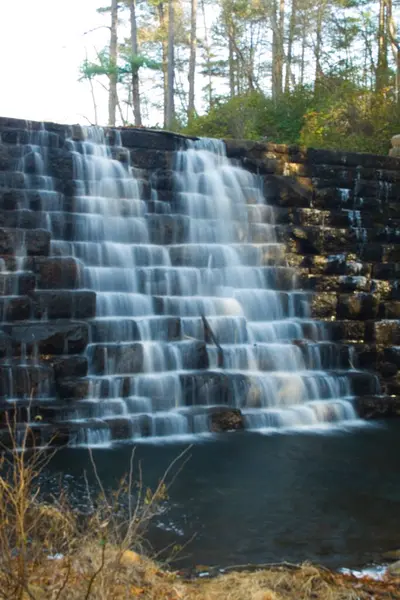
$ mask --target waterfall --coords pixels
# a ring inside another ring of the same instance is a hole
[[[142,172],[132,167],[129,151],[123,148],[117,131],[111,147],[102,128],[82,128],[82,141],[66,140],[65,145],[73,160],[75,195],[66,205],[47,171],[47,133],[35,132],[34,143],[25,146],[18,170],[26,174],[25,188],[41,190],[42,227],[51,231],[51,257],[72,257],[78,266],[78,289],[96,294],[96,315],[89,320],[88,375],[80,378],[87,390],[79,399],[63,405],[58,419],[73,431],[74,445],[106,445],[119,440],[209,434],[211,416],[220,406],[241,409],[246,429],[266,432],[284,429],[318,427],[351,422],[356,418],[352,403],[351,377],[343,367],[336,345],[327,338],[324,324],[310,319],[310,293],[297,289],[296,271],[285,263],[285,246],[276,239],[273,207],[266,205],[260,179],[228,160],[223,142],[205,139],[186,143],[175,154],[173,171],[165,185],[164,193],[159,195],[155,186],[150,190]],[[52,386],[41,384],[47,398],[54,394]],[[26,345],[22,346],[21,365],[26,364]]]

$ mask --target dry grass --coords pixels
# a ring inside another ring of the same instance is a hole
[[[400,599],[400,587],[397,581],[377,582],[365,579],[361,581],[309,565],[272,566],[265,569],[227,573],[214,578],[185,580],[181,574],[167,570],[141,553],[143,533],[161,501],[166,497],[168,486],[174,479],[173,469],[188,458],[181,454],[170,466],[154,491],[144,489],[140,467],[135,478],[133,466],[133,453],[128,474],[120,483],[119,489],[111,495],[106,493],[98,476],[93,458],[92,464],[99,488],[98,499],[91,501],[90,513],[84,520],[70,507],[65,497],[50,505],[40,501],[36,478],[52,456],[45,450],[27,451],[29,430],[20,449],[16,446],[3,452],[1,460],[0,483],[0,600],[125,600],[137,598],[148,600],[327,600]],[[121,520],[121,497],[128,500],[127,519]]]
[[[229,573],[210,580],[198,579],[186,582],[175,573],[162,570],[152,561],[142,557],[133,558],[128,554],[127,560],[120,556],[117,550],[109,547],[104,560],[102,551],[98,548],[88,547],[77,553],[75,557],[69,557],[51,564],[34,565],[29,573],[29,580],[22,596],[22,600],[120,600],[139,598],[146,600],[365,600],[394,600],[400,598],[400,588],[398,582],[376,582],[367,579],[359,580],[347,576],[343,576],[309,565],[304,565],[294,569],[276,567],[249,573]],[[99,574],[88,592],[90,581],[100,568]],[[11,599],[15,596],[6,596]]]

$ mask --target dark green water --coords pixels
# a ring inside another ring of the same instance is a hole
[[[400,546],[400,422],[393,422],[342,431],[264,435],[245,433],[228,434],[208,441],[197,442],[190,448],[190,458],[172,486],[167,510],[156,520],[150,532],[151,543],[158,550],[170,543],[183,544],[195,535],[185,550],[184,564],[225,565],[289,560],[294,562],[309,560],[335,567],[358,567],[379,559],[383,551]],[[67,450],[57,455],[51,466],[53,480],[60,477],[73,493],[75,502],[84,504],[83,469],[91,470],[87,450]],[[172,460],[187,446],[186,442],[162,445],[152,444],[136,446],[136,459],[141,461],[147,485],[154,485]],[[106,487],[112,488],[129,466],[131,447],[123,446],[110,450],[96,450],[94,454],[99,474]]]

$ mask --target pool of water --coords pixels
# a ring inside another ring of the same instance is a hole
[[[400,546],[400,422],[392,422],[340,430],[263,435],[252,433],[233,433],[197,441],[189,449],[186,463],[171,487],[165,511],[155,519],[148,535],[156,551],[174,543],[182,545],[189,541],[183,552],[182,564],[187,566],[195,564],[224,566],[237,564],[311,560],[334,568],[345,567],[355,568],[379,560],[382,552]],[[84,471],[92,473],[87,449],[61,451],[52,462],[48,481],[62,481],[73,494],[75,502],[84,504]],[[141,444],[136,447],[135,460],[141,462],[146,485],[154,486],[173,459],[189,445],[188,440],[165,444]],[[110,449],[93,451],[99,475],[106,487],[113,488],[128,467],[132,448],[126,445]]]

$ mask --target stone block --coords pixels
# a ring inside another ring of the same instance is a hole
[[[311,304],[310,308],[311,312],[311,317],[319,319],[327,319],[335,317],[336,313],[337,303],[337,296],[335,293],[327,292],[320,292],[312,295],[311,300]]]
[[[400,346],[390,346],[383,349],[383,355],[385,360],[390,363],[395,365],[399,370],[400,366]]]
[[[95,292],[85,290],[73,291],[65,290],[52,291],[37,291],[31,296],[36,303],[35,312],[38,318],[59,319],[67,318],[78,319],[89,319],[94,317],[96,313],[96,296]]]
[[[33,315],[33,304],[31,298],[27,296],[5,296],[0,298],[0,320],[7,322],[29,320]]]
[[[62,399],[75,400],[79,400],[87,397],[89,390],[89,380],[84,378],[69,377],[69,378],[58,379],[56,383],[56,387],[57,395]]]
[[[369,420],[386,418],[389,417],[400,416],[400,396],[371,395],[373,396],[366,396],[356,399],[355,404],[356,411],[361,418]]]
[[[372,329],[371,334],[376,343],[386,346],[400,345],[400,321],[381,320],[383,321],[374,322],[372,325]]]
[[[150,149],[130,150],[130,156],[132,165],[137,168],[153,171],[157,169],[166,170],[173,169],[174,153],[165,151]]]
[[[54,392],[53,385],[53,373],[51,368],[43,366],[31,366],[13,365],[11,366],[0,366],[0,398],[9,400],[12,399],[22,398],[51,397]]]
[[[379,389],[379,380],[375,374],[363,371],[349,371],[348,375],[350,382],[352,393],[356,396],[362,396],[378,394],[380,390]]]
[[[122,145],[122,146],[133,149],[140,148],[168,151],[174,151],[184,146],[187,139],[192,139],[181,135],[166,131],[158,130],[151,131],[146,129],[132,127],[118,129]],[[112,130],[108,130],[112,140],[113,131]]]
[[[337,312],[337,317],[340,319],[349,319],[362,320],[373,319],[378,316],[379,306],[380,301],[379,297],[371,294],[361,293],[356,293],[351,295],[341,295],[338,297]]]
[[[48,255],[50,246],[50,232],[41,229],[29,230],[0,228],[0,254],[5,255],[14,254],[19,255],[23,252],[29,255]]]
[[[379,280],[385,280],[396,279],[400,278],[400,263],[395,263],[377,263],[372,266],[372,277]]]
[[[364,321],[337,320],[326,324],[327,330],[332,340],[335,341],[362,342],[364,341],[366,333],[366,325]]]
[[[58,320],[50,322],[29,322],[3,326],[4,333],[10,337],[15,345],[25,344],[27,347],[27,353],[32,352],[32,346],[36,346],[40,354],[49,355],[72,354],[83,352],[87,346],[88,340],[88,324],[83,322]]]
[[[152,173],[150,179],[150,184],[154,189],[158,190],[167,191],[172,193],[174,186],[174,172],[167,170],[158,170],[153,172]]]
[[[223,408],[219,409],[215,409],[211,414],[209,420],[209,427],[212,432],[237,431],[244,429],[244,421],[242,413],[239,409],[229,408]]]
[[[54,378],[59,379],[74,377],[86,377],[88,370],[88,361],[86,356],[61,356],[59,357],[51,357],[49,364],[53,367],[54,373]]]
[[[397,374],[398,370],[398,366],[394,363],[390,362],[384,362],[379,365],[378,370],[378,371],[382,377],[386,379],[389,378],[393,377]]]
[[[34,272],[37,277],[37,287],[43,289],[68,289],[77,288],[79,283],[80,269],[80,262],[71,257],[51,257],[47,258],[37,257],[33,257],[25,260],[25,268]]]

